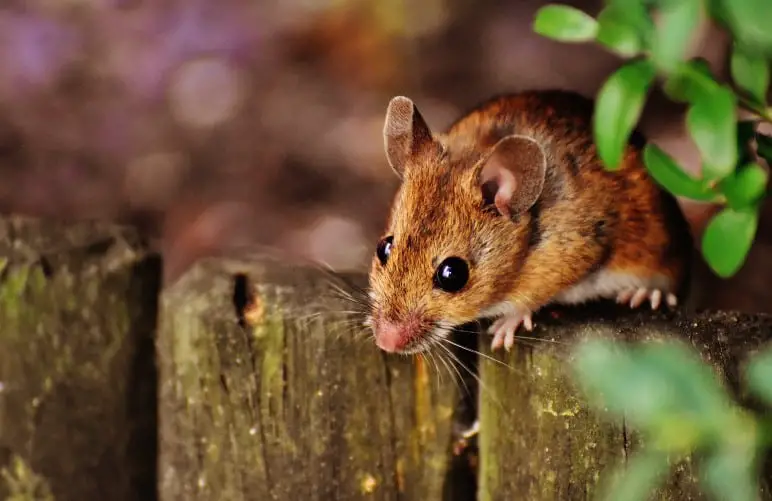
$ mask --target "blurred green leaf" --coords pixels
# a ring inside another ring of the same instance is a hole
[[[720,429],[731,403],[710,368],[706,365],[690,350],[679,343],[646,343],[636,348],[624,350],[607,341],[591,341],[582,344],[576,351],[575,369],[580,383],[589,394],[596,397],[602,396],[603,403],[610,412],[619,416],[625,416],[629,422],[651,434],[660,435],[658,441],[663,447],[678,450],[689,449],[703,432]],[[614,378],[608,378],[607,374],[614,374]]]
[[[755,205],[764,194],[768,179],[768,175],[765,169],[755,163],[751,162],[741,167],[722,180],[719,186],[720,191],[724,194],[730,206],[736,209],[739,209]]]
[[[731,57],[731,71],[732,77],[735,83],[749,94],[757,104],[764,104],[766,101],[766,93],[769,85],[770,75],[769,62],[762,56],[752,51],[750,51],[735,43]]]
[[[756,134],[757,147],[757,151],[758,155],[765,159],[772,166],[772,137],[762,134]]]
[[[651,57],[656,66],[661,70],[668,72],[672,71],[683,58],[686,52],[688,44],[699,21],[700,17],[701,0],[682,0],[668,5],[660,5],[659,18],[652,42]]]
[[[714,92],[710,93],[709,99],[703,97],[693,103],[687,113],[686,121],[688,129],[700,152],[703,160],[703,177],[709,179],[720,179],[732,172],[736,165],[738,156],[737,147],[737,117],[735,96],[730,90],[720,86]]]
[[[755,461],[756,452],[751,443],[748,447],[733,447],[723,446],[704,459],[700,467],[701,479],[706,491],[712,494],[713,499],[717,501],[758,501],[758,493],[757,473]]]
[[[724,8],[723,3],[724,0],[706,0],[705,3],[706,8],[710,17],[722,27],[728,30],[731,28],[728,23],[728,16]]]
[[[736,39],[744,46],[767,55],[772,54],[772,32],[769,28],[769,23],[772,18],[772,3],[768,0],[718,0],[710,3],[712,14],[719,16],[719,20],[728,25]]]
[[[597,19],[598,25],[596,40],[600,43],[623,57],[631,57],[636,55],[646,48],[654,26],[642,3],[635,2],[630,5],[625,5],[618,3],[611,3],[600,12]]]
[[[584,12],[572,6],[557,4],[549,4],[539,9],[536,14],[533,27],[534,31],[540,35],[564,42],[584,42],[592,40],[596,37],[598,26],[596,20]]]
[[[662,379],[674,404],[670,407],[668,415],[646,427],[651,436],[651,443],[657,445],[660,449],[684,453],[689,452],[707,438],[714,437],[725,429],[731,415],[732,402],[725,390],[721,387],[715,374],[711,367],[704,363],[694,350],[679,342],[643,343],[637,351],[639,363],[651,373],[658,373],[657,377]],[[632,416],[627,415],[628,421],[635,422]]]
[[[768,348],[754,356],[747,365],[745,374],[745,378],[749,389],[758,396],[764,399],[768,405],[772,405],[772,349]]]
[[[681,102],[693,102],[705,99],[719,87],[714,78],[708,64],[705,60],[697,58],[677,65],[673,71],[667,78],[663,87],[665,94],[673,100]]]
[[[610,342],[591,340],[581,344],[576,348],[574,365],[579,381],[587,392],[596,395],[602,395],[605,403],[609,406],[612,413],[624,413],[625,407],[617,403],[626,399],[626,389],[620,379],[627,379],[633,374],[631,357],[629,352]],[[618,376],[613,382],[603,376],[603,371],[612,371]]]
[[[703,255],[711,268],[720,276],[725,278],[734,275],[740,268],[744,262],[752,244],[757,229],[758,217],[757,211],[753,208],[736,209],[730,208],[725,208],[713,217],[707,226],[703,235],[702,242]]]
[[[701,201],[714,201],[719,194],[712,190],[708,183],[700,179],[693,178],[678,165],[673,158],[654,144],[650,143],[644,148],[643,159],[645,164],[655,181],[674,195]]]
[[[629,349],[625,350],[611,342],[605,341],[588,341],[578,347],[574,364],[578,380],[583,389],[591,398],[599,400],[608,411],[617,417],[631,416],[638,425],[659,422],[668,415],[670,409],[674,404],[667,382],[657,377],[657,373],[642,371],[640,365],[635,359],[635,352]],[[614,374],[614,378],[607,377],[608,374]]]
[[[608,169],[614,169],[618,168],[629,138],[640,116],[648,90],[655,76],[655,71],[651,63],[646,60],[638,60],[624,64],[607,79],[598,92],[593,119],[594,136],[600,158]]]
[[[605,478],[605,482],[601,486],[599,499],[603,501],[647,501],[663,476],[667,473],[669,466],[667,455],[657,450],[643,449],[632,456],[627,463],[616,468],[612,475]]]

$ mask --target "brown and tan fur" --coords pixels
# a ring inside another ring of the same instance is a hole
[[[369,274],[373,309],[370,321],[377,338],[379,321],[399,322],[410,338],[399,351],[410,352],[423,350],[434,336],[444,336],[450,327],[506,312],[508,303],[515,302],[534,312],[550,302],[578,303],[597,298],[614,298],[625,288],[645,287],[681,296],[688,277],[688,260],[692,247],[690,232],[674,198],[659,188],[649,176],[641,159],[642,137],[634,132],[618,171],[605,170],[598,157],[591,133],[592,101],[576,94],[562,91],[533,91],[491,99],[462,117],[446,132],[417,143],[406,157],[401,188],[396,195],[384,236],[393,234],[392,252],[385,267],[375,257]],[[499,140],[513,134],[527,136],[539,142],[547,159],[543,190],[532,207],[506,218],[486,204],[480,184],[480,165]],[[432,278],[438,264],[447,256],[458,256],[469,262],[469,283],[454,295],[434,288]]]

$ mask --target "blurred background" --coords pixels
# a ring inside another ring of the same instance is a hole
[[[532,21],[536,10],[547,2],[532,0],[172,0],[4,0],[0,6],[0,212],[70,219],[100,218],[139,225],[166,257],[166,280],[173,281],[199,257],[262,248],[291,260],[325,262],[339,270],[365,270],[398,182],[386,163],[381,133],[386,106],[394,94],[413,98],[432,128],[443,129],[467,109],[494,94],[534,88],[564,88],[590,96],[622,61],[594,45],[566,45],[533,34]],[[772,309],[768,284],[771,275],[772,228],[768,203],[755,247],[742,271],[729,282],[702,271],[700,305],[762,312]],[[699,157],[683,126],[683,110],[654,92],[645,111],[640,129],[690,170],[699,172]],[[692,45],[692,54],[705,57],[719,76],[727,74],[727,44],[722,32],[706,24]],[[684,202],[684,209],[698,237],[713,207]],[[564,1],[596,15],[601,1]]]

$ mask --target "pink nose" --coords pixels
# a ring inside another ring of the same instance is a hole
[[[410,338],[410,334],[405,324],[401,323],[394,323],[387,321],[382,321],[377,324],[375,336],[376,340],[376,345],[383,350],[387,352],[396,352],[402,350],[407,345]]]

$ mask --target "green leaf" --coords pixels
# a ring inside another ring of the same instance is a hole
[[[597,400],[610,412],[617,417],[633,416],[637,423],[651,423],[660,421],[668,415],[668,410],[673,404],[667,383],[661,379],[657,378],[657,374],[642,372],[632,350],[623,350],[612,342],[602,341],[589,341],[580,345],[575,352],[574,366],[579,384],[590,397]],[[614,374],[614,378],[609,378],[607,374]]]
[[[591,340],[580,344],[575,351],[574,367],[580,383],[586,392],[597,395],[602,394],[606,403],[610,406],[611,413],[624,413],[625,406],[617,403],[627,398],[623,382],[632,374],[632,362],[629,351],[625,351],[613,343],[605,341]],[[602,376],[602,371],[611,370],[618,376],[612,381]]]
[[[749,389],[758,396],[764,399],[768,405],[772,405],[772,349],[768,348],[754,356],[747,365],[745,372],[745,377]]]
[[[692,103],[699,100],[708,99],[711,94],[716,91],[719,87],[714,78],[707,62],[702,59],[697,58],[677,65],[673,72],[668,76],[663,87],[665,94],[675,101]]]
[[[663,449],[688,450],[703,433],[721,429],[730,406],[729,399],[718,384],[712,371],[690,350],[679,343],[647,343],[638,348],[623,350],[608,341],[589,341],[577,348],[574,366],[580,383],[587,393],[596,398],[602,398],[603,405],[612,413],[620,417],[624,415],[629,422],[657,438]],[[610,379],[607,374],[615,374]]]
[[[718,501],[758,501],[759,487],[757,482],[756,455],[755,450],[750,443],[751,447],[723,447],[703,460],[700,471],[701,481],[706,491],[712,493],[714,499]]]
[[[737,209],[748,207],[757,203],[764,194],[768,179],[768,175],[765,169],[755,163],[751,162],[743,166],[721,181],[719,188],[721,192],[725,195],[730,207]]]
[[[680,342],[670,342],[668,343],[645,343],[639,349],[639,362],[644,365],[673,386],[671,390],[675,394],[678,404],[674,409],[690,419],[693,426],[703,423],[704,431],[709,428],[720,430],[731,407],[731,400],[719,384],[716,375],[711,367],[703,362],[693,350]]]
[[[584,42],[594,40],[598,27],[596,20],[584,12],[572,6],[556,4],[549,4],[539,9],[536,14],[533,27],[535,32],[546,37],[565,42]]]
[[[623,57],[631,57],[636,55],[644,49],[653,30],[653,24],[642,4],[638,3],[629,6],[616,3],[611,3],[601,11],[597,18],[598,28],[596,41]]]
[[[723,7],[723,0],[706,0],[705,4],[710,17],[715,21],[722,27],[726,28],[727,26],[726,19],[727,21],[727,15],[725,10]]]
[[[627,463],[617,467],[613,474],[604,478],[601,485],[599,498],[603,501],[647,501],[658,484],[669,468],[668,456],[659,451],[644,449],[633,455]]]
[[[725,278],[734,275],[740,268],[744,262],[750,249],[757,230],[758,220],[758,214],[754,207],[741,209],[725,208],[712,218],[705,230],[702,240],[702,250],[708,264],[718,275]]]
[[[731,72],[734,82],[751,96],[757,104],[764,104],[766,101],[766,94],[770,79],[770,74],[769,63],[764,57],[746,49],[742,48],[739,44],[735,43],[733,49],[731,60]]]
[[[672,71],[683,58],[686,52],[688,44],[699,21],[701,5],[700,0],[683,0],[662,7],[652,43],[651,57],[655,65],[661,70],[668,72]]]
[[[766,135],[760,134],[756,134],[757,147],[757,151],[758,155],[765,159],[772,166],[772,137]]]
[[[714,10],[730,28],[735,38],[744,46],[767,55],[772,54],[772,32],[769,28],[769,21],[772,17],[772,3],[768,0],[722,0],[713,4],[720,4],[716,9],[714,5]]]
[[[655,75],[654,68],[648,60],[637,60],[623,65],[607,79],[598,92],[593,119],[593,127],[595,140],[600,158],[608,169],[614,169],[618,168],[631,133],[637,123],[644,105],[647,93]]]
[[[715,201],[718,195],[705,181],[691,177],[669,155],[654,144],[650,143],[644,148],[643,159],[645,164],[655,181],[671,193],[675,195],[701,201]]]
[[[737,113],[735,107],[735,96],[730,90],[721,86],[709,95],[709,99],[702,98],[694,102],[687,113],[686,121],[688,129],[700,152],[703,160],[703,177],[709,179],[720,179],[728,175],[736,166],[738,154],[737,147]]]

